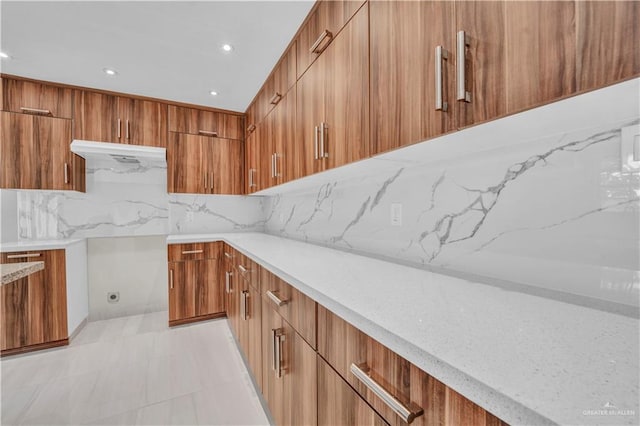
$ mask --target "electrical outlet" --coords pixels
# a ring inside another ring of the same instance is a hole
[[[393,203],[391,204],[390,215],[390,220],[391,226],[402,226],[402,204],[400,203]]]

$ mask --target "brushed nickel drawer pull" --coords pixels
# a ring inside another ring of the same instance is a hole
[[[276,92],[269,101],[269,103],[273,105],[277,105],[281,100],[283,96],[280,93]]]
[[[27,114],[39,115],[52,116],[52,112],[50,110],[46,109],[41,109],[26,107],[20,107],[21,112]]]
[[[351,373],[386,404],[390,408],[403,419],[406,423],[410,424],[414,419],[424,414],[424,409],[411,402],[409,407],[400,401],[380,384],[373,379],[369,374],[370,370],[366,364],[355,365],[353,362],[350,367]]]
[[[249,270],[246,268],[242,265],[238,265],[238,267],[242,273],[245,273]]]
[[[232,259],[233,257],[234,256],[227,252],[224,252],[225,257],[229,259]]]
[[[171,269],[170,272],[170,289],[174,289],[174,276],[173,269]]]
[[[241,316],[242,320],[246,320],[248,319],[247,310],[247,303],[248,291],[244,290],[246,291],[242,291],[241,298]]]
[[[285,338],[284,331],[281,329],[272,329],[272,355],[273,363],[272,368],[275,372],[275,376],[278,378],[282,377],[282,373],[283,369],[282,364],[282,352],[281,345]]]
[[[328,158],[329,156],[328,150],[325,144],[326,144],[326,131],[328,127],[326,123],[322,122],[320,126],[320,158]]]
[[[319,135],[318,137],[319,131],[319,126],[315,126],[314,131],[314,159],[317,160],[319,159]]]
[[[129,140],[130,138],[131,133],[130,130],[130,121],[128,120],[126,120],[126,139]]]
[[[8,259],[31,258],[36,257],[40,257],[41,255],[41,253],[25,253],[24,254],[8,255],[7,258]]]
[[[435,104],[435,109],[438,111],[442,111],[446,112],[448,109],[448,103],[443,101],[443,60],[448,60],[448,51],[441,46],[436,46],[435,53],[435,97],[436,95]]]
[[[120,139],[121,137],[121,119],[118,119],[117,122],[117,138]]]
[[[216,131],[198,130],[198,133],[201,135],[214,137],[218,137],[218,132]]]
[[[313,44],[310,49],[310,53],[314,53],[319,54],[323,52],[329,44],[330,43],[326,43],[320,50],[319,48],[323,41],[328,37],[330,41],[333,37],[333,34],[328,30],[324,30],[320,36],[318,38]]]
[[[274,177],[276,178],[280,176],[278,172],[278,154],[276,153],[274,153]]]
[[[210,189],[213,190],[214,188],[214,176],[213,172],[211,172],[210,177],[211,178],[210,181]]]
[[[201,249],[197,250],[190,250],[182,251],[182,254],[194,254],[203,253],[203,250]]]
[[[457,96],[456,98],[458,101],[471,102],[471,93],[466,90],[466,47],[470,46],[470,37],[466,35],[465,31],[458,31],[457,36],[456,67],[457,65]]]
[[[231,284],[231,280],[233,273],[228,271],[226,272],[225,273],[225,279],[226,293],[229,294],[232,292]]]
[[[67,184],[69,183],[69,167],[68,163],[65,162],[64,165],[64,183]]]
[[[267,296],[278,306],[282,306],[288,303],[288,300],[283,300],[278,297],[273,291],[270,290],[266,292]]]

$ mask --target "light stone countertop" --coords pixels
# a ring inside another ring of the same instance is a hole
[[[522,293],[341,251],[260,233],[236,233],[232,234],[176,235],[167,237],[167,243],[210,241],[225,241],[327,308],[433,376],[510,424],[638,424],[639,342],[639,319]]]
[[[44,261],[36,261],[34,262],[27,262],[3,264],[0,264],[0,268],[2,279],[1,284],[3,285],[11,283],[17,280],[44,269]]]
[[[82,241],[85,239],[60,239],[58,240],[29,240],[13,242],[6,242],[0,243],[0,251],[3,252],[25,251],[40,250],[45,250],[60,249],[68,247],[68,246]]]

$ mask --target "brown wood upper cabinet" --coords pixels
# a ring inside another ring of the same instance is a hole
[[[363,0],[321,0],[304,25],[301,29],[297,41],[297,78],[299,79],[313,62],[317,59],[333,40],[354,14],[355,14],[365,1]]]
[[[261,115],[260,119],[267,115],[284,98],[287,93],[295,84],[297,79],[296,74],[296,43],[295,41],[285,53],[280,61],[276,66],[261,90],[261,94],[259,97]]]
[[[22,80],[4,78],[2,81],[2,109],[6,111],[70,119],[72,118],[72,90],[67,88],[62,88],[41,83]]]
[[[239,140],[244,140],[243,118],[241,115],[189,108],[169,105],[169,131],[173,132],[194,134],[198,135]]]
[[[260,166],[259,166],[261,157],[260,144],[262,142],[261,137],[261,126],[256,126],[256,128],[250,133],[247,136],[245,144],[245,162],[246,166],[245,193],[250,194],[263,189],[259,172]]]
[[[168,130],[167,123],[167,105],[159,102],[110,95],[96,92],[76,90],[74,96],[74,139],[162,147],[166,147]]]
[[[202,243],[198,244],[177,244],[168,246],[168,271],[169,319],[169,326],[177,325],[197,320],[203,317],[208,318],[224,315],[225,308],[223,286],[220,280],[220,271],[222,243]]]
[[[204,193],[227,194],[242,194],[244,190],[244,143],[236,140],[171,132],[167,149],[167,179],[168,193]]]
[[[67,323],[66,276],[65,259],[65,249],[40,251],[4,253],[0,255],[0,263],[13,263],[31,261],[44,261],[44,269],[14,282],[1,286],[0,299],[0,347],[3,355],[50,346],[56,346],[67,343],[68,334]]]
[[[297,103],[297,161],[300,177],[368,157],[369,148],[369,23],[368,4],[365,4],[349,22],[322,55],[307,71],[298,82]]]

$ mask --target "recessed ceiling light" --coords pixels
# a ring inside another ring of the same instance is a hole
[[[104,68],[103,71],[106,74],[110,76],[114,76],[118,74],[117,71],[114,70],[109,68]]]
[[[232,46],[228,44],[224,44],[222,47],[222,51],[223,50],[226,52],[230,52],[234,49],[233,48]]]
[[[217,91],[213,91],[213,90],[209,92],[211,94],[209,95],[216,96],[218,95],[218,92]]]
[[[9,55],[4,52],[0,51],[0,58],[7,59],[9,58]]]

